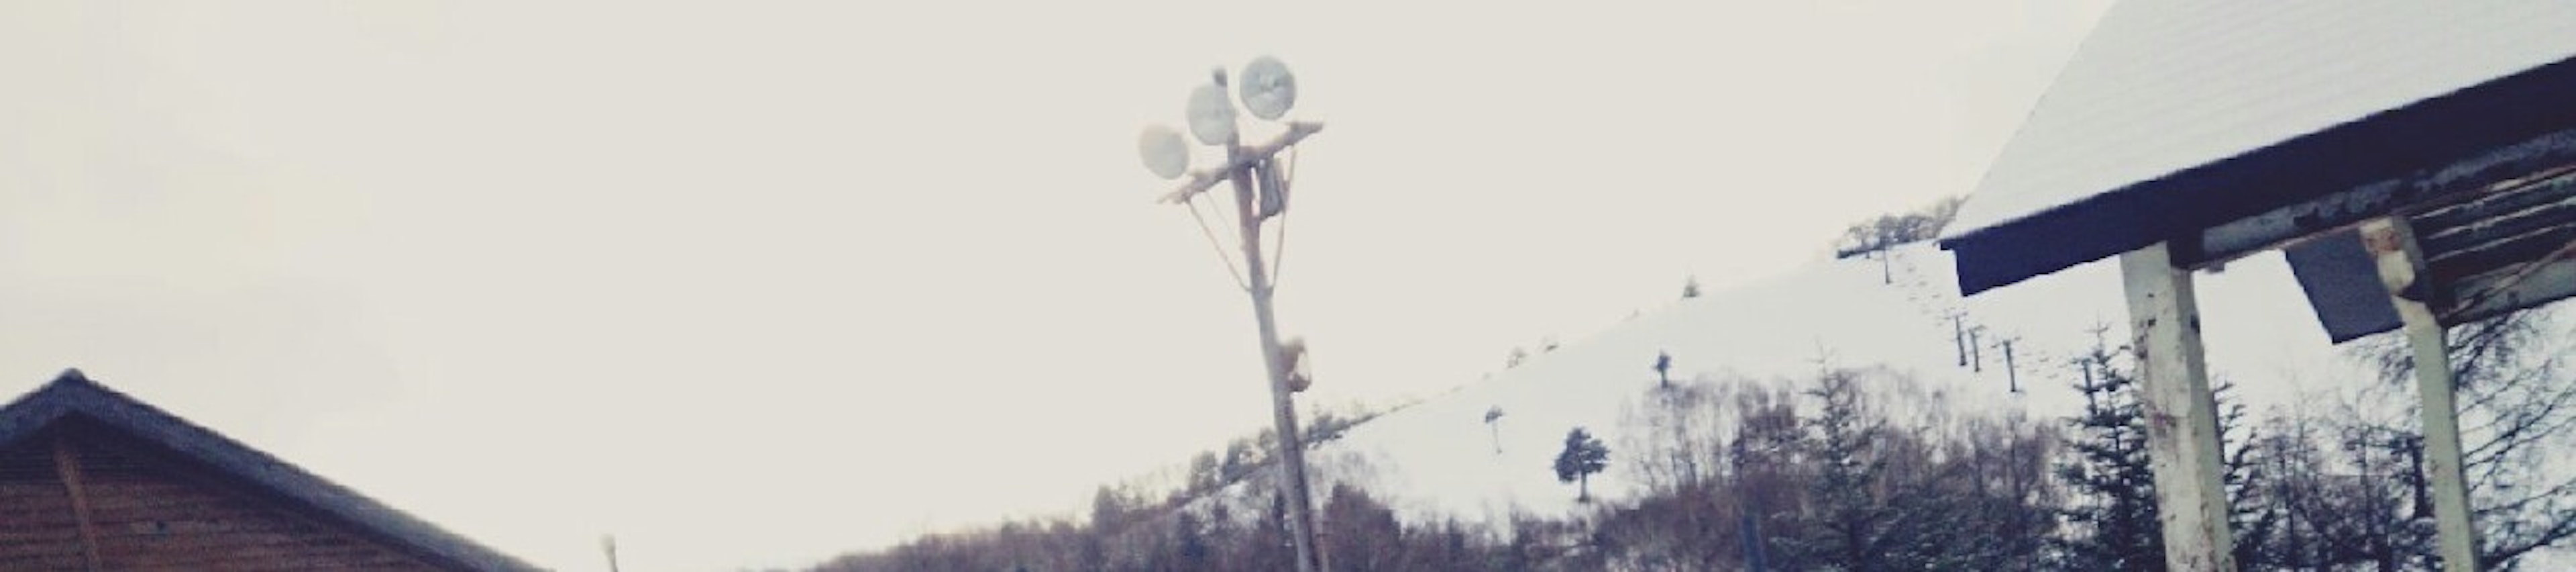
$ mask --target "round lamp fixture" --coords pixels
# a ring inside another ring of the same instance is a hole
[[[1138,138],[1138,150],[1145,166],[1155,175],[1164,179],[1173,179],[1179,177],[1188,169],[1190,159],[1188,146],[1179,133],[1167,126],[1153,125],[1145,128]]]
[[[1295,104],[1296,88],[1294,76],[1279,59],[1269,56],[1260,56],[1246,65],[1240,77],[1240,96],[1246,108],[1253,116],[1265,120],[1276,120],[1283,116]]]
[[[1188,127],[1194,137],[1202,143],[1209,145],[1226,145],[1234,141],[1236,134],[1236,120],[1235,111],[1225,90],[1220,84],[1211,83],[1202,85],[1192,91],[1187,106]]]

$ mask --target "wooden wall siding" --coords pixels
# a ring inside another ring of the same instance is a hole
[[[81,570],[85,565],[76,523],[66,490],[56,478],[49,451],[36,442],[0,451],[0,570]]]
[[[301,511],[227,483],[200,469],[174,462],[134,442],[103,434],[63,431],[75,454],[102,565],[107,570],[437,570],[423,561],[378,542],[367,534],[313,519]],[[87,568],[69,491],[51,464],[50,438],[39,438],[0,452],[0,570],[82,570]]]

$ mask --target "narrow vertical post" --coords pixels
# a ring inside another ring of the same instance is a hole
[[[1984,326],[1968,330],[1968,348],[1971,362],[1972,372],[1982,373],[1982,347],[1981,334]]]
[[[2158,243],[2120,256],[2133,339],[2132,347],[2141,373],[2141,400],[2147,431],[2150,464],[2158,494],[2158,508],[2168,570],[2196,572],[2236,570],[2226,497],[2223,485],[2214,396],[2209,388],[2191,271],[2175,267],[2167,243]]]
[[[1290,526],[1300,572],[1317,572],[1324,564],[1316,535],[1302,442],[1275,322],[1272,301],[1274,291],[1261,250],[1261,219],[1256,209],[1255,169],[1268,169],[1266,159],[1231,174],[1236,193],[1236,205],[1240,221],[1241,245],[1246,262],[1248,288],[1254,307],[1263,358],[1270,380],[1275,421],[1281,455],[1281,476],[1290,506]]]
[[[77,454],[67,438],[58,436],[52,440],[52,456],[58,476],[65,486],[73,512],[87,570],[94,572],[106,570],[98,545],[97,534],[85,489],[85,479]]]
[[[1964,313],[1955,313],[1950,316],[1954,323],[1954,343],[1957,353],[1957,366],[1962,367],[1968,366],[1968,357],[1966,337],[1966,332],[1963,322]]]
[[[2017,368],[2015,363],[2013,347],[2014,338],[2006,338],[1999,341],[2002,350],[2008,377],[2008,389],[2010,393],[2018,394],[2022,392],[2018,385],[2017,376]]]
[[[2407,293],[2417,280],[2424,261],[2409,224],[2396,218],[2380,218],[2361,225],[2362,240],[2377,262],[2377,270],[2403,323],[2403,331],[2410,345],[2419,394],[2425,458],[2423,467],[2432,486],[2439,551],[2446,571],[2469,572],[2480,569],[2476,559],[2477,540],[2468,502],[2456,404],[2454,375],[2449,357],[2445,329],[2426,300],[2409,298]]]

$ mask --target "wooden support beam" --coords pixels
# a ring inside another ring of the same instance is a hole
[[[85,489],[82,471],[77,455],[67,438],[57,436],[52,441],[53,460],[58,476],[65,486],[70,499],[87,568],[91,572],[105,570],[98,546],[97,535]]]
[[[1220,183],[1230,181],[1235,174],[1288,148],[1323,129],[1323,124],[1315,122],[1293,121],[1285,124],[1286,130],[1273,140],[1248,147],[1230,147],[1229,158],[1225,164],[1188,173],[1182,185],[1157,199],[1159,203],[1174,204],[1182,203]]]
[[[2425,470],[2431,482],[2439,551],[2447,571],[2472,572],[2479,569],[2475,553],[2477,541],[2468,503],[2455,397],[2455,384],[2443,325],[2431,305],[2399,295],[2417,282],[2425,261],[2408,222],[2394,217],[2370,220],[2361,226],[2363,244],[2376,260],[2378,272],[2401,318],[2411,348],[2419,392],[2421,421],[2425,446]]]
[[[2177,262],[2181,265],[2200,268],[2334,233],[2374,218],[2418,212],[2437,217],[2451,216],[2442,212],[2497,194],[2511,192],[2576,171],[2576,130],[2562,130],[2414,171],[2404,176],[2363,184],[2198,230]]]
[[[2209,386],[2191,272],[2177,267],[2168,243],[2158,243],[2120,256],[2133,337],[2131,347],[2140,369],[2141,397],[2168,571],[2202,572],[2236,570],[2222,471],[2215,401]]]

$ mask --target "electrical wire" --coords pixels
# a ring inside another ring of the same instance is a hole
[[[1200,228],[1211,247],[1225,266],[1229,277],[1237,283],[1239,288],[1250,291],[1250,286],[1225,249],[1222,243],[1213,232],[1211,227],[1207,224],[1196,205],[1197,196],[1194,195],[1184,199],[1185,205]]]

